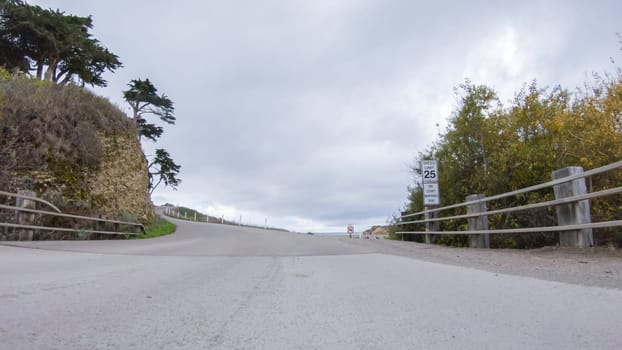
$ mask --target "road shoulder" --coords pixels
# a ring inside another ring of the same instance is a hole
[[[347,238],[341,238],[341,240],[349,241],[353,244],[374,246],[377,252],[385,254],[397,255],[432,262],[473,268],[492,272],[530,277],[547,280],[589,286],[622,289],[622,249],[599,248],[578,249],[570,248],[548,247],[530,250],[491,249],[457,248],[411,242],[384,240],[351,240]]]

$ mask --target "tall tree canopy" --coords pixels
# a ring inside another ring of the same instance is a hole
[[[158,117],[162,121],[169,124],[174,124],[176,119],[174,115],[174,106],[172,101],[164,94],[158,95],[158,90],[150,80],[135,79],[130,81],[128,90],[123,91],[124,98],[132,109],[132,117],[136,124],[138,132],[138,138],[144,137],[155,142],[163,133],[162,127],[152,123],[148,123],[146,117],[151,115]],[[155,155],[151,156],[151,160],[148,165],[149,173],[149,189],[151,194],[161,183],[174,189],[182,182],[178,177],[181,166],[175,163],[168,152],[163,149],[156,149]]]
[[[35,78],[66,84],[75,80],[80,83],[95,86],[106,86],[107,82],[101,77],[105,71],[113,71],[122,66],[117,56],[111,52],[89,33],[93,26],[92,18],[68,15],[59,10],[44,9],[38,6],[32,6],[20,0],[0,0],[0,64],[10,70],[17,69],[26,73],[34,72]]]
[[[151,115],[157,116],[163,121],[169,124],[174,124],[175,122],[173,102],[164,94],[159,95],[156,87],[147,79],[143,80],[137,79],[132,81],[128,84],[129,89],[123,92],[124,98],[132,108],[133,117],[136,122],[139,132],[139,137],[143,136],[154,141],[161,136],[163,132],[163,128],[151,123],[147,123],[146,116]]]
[[[419,156],[420,159],[437,159],[439,163],[439,184],[442,206],[463,202],[466,196],[479,193],[491,196],[550,181],[552,171],[569,166],[580,166],[591,169],[622,159],[622,73],[617,76],[598,78],[591,87],[586,83],[586,89],[573,94],[561,87],[539,88],[535,82],[522,88],[507,107],[502,106],[493,90],[483,85],[475,85],[467,81],[457,90],[457,108],[450,118],[447,130],[433,146]],[[554,208],[488,216],[490,227],[496,229],[555,225]],[[622,208],[622,198],[612,197],[592,199],[592,215],[595,221],[619,219],[619,213]],[[493,246],[526,247],[555,242],[545,235],[527,234],[518,236],[496,235],[490,239]],[[545,189],[488,203],[490,210],[538,202],[553,199],[551,190]],[[622,172],[614,172],[589,178],[589,187],[596,190],[614,187],[622,181]],[[406,212],[417,212],[423,210],[421,185],[417,183],[409,187],[409,201]],[[447,230],[464,229],[464,221],[444,221],[440,226]],[[449,244],[459,244],[458,239],[445,235],[441,238]],[[447,211],[446,215],[463,213],[461,208]],[[612,232],[622,238],[622,230]],[[417,173],[416,165],[412,168]]]

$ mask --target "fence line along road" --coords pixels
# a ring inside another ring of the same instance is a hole
[[[419,224],[423,223],[427,225],[425,231],[401,231],[396,234],[425,234],[428,239],[431,235],[452,234],[462,234],[471,235],[471,247],[489,247],[488,234],[517,233],[560,232],[560,245],[565,246],[585,247],[593,245],[592,228],[609,228],[622,226],[622,220],[613,220],[595,223],[591,223],[590,204],[588,200],[622,193],[622,187],[616,187],[595,192],[588,193],[585,181],[586,177],[605,173],[622,167],[622,160],[601,167],[585,171],[580,167],[569,167],[552,172],[553,180],[548,182],[505,193],[487,197],[480,195],[469,196],[465,202],[438,208],[427,208],[423,211],[400,216],[397,225]],[[517,212],[553,206],[557,209],[558,226],[553,226],[507,229],[497,229],[489,230],[487,221],[489,215]],[[532,204],[487,211],[486,206],[487,202],[547,188],[553,188],[556,199]],[[469,231],[443,231],[431,230],[431,224],[443,221],[469,219]],[[467,207],[467,214],[444,217],[429,218],[429,214],[462,207]],[[404,220],[417,216],[424,216],[423,220]],[[478,198],[474,200],[467,200],[474,197]]]
[[[72,232],[81,232],[85,231],[91,234],[114,235],[136,235],[140,233],[145,233],[145,229],[143,225],[136,222],[132,222],[76,215],[62,213],[58,208],[51,203],[42,199],[36,197],[36,193],[29,191],[21,191],[24,193],[15,193],[0,191],[0,195],[17,199],[15,206],[0,204],[0,209],[11,210],[16,211],[15,222],[0,221],[0,227],[19,229],[20,240],[32,240],[34,237],[34,230],[49,231]],[[95,226],[95,229],[76,228],[56,226],[43,226],[34,224],[35,215],[60,217],[77,220],[81,220],[93,222]],[[112,224],[115,229],[111,231],[107,230],[100,230],[99,226],[106,223]],[[52,211],[36,209],[36,203],[40,203],[52,209]],[[140,231],[141,232],[130,232],[121,229],[128,226]]]

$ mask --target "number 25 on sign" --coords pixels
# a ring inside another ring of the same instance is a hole
[[[423,183],[438,183],[438,177],[437,160],[422,160],[421,163],[422,179]]]

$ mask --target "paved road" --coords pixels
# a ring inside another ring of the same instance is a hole
[[[434,263],[392,254],[377,241],[361,241],[175,221],[180,229],[177,234],[152,240],[132,241],[34,242],[27,248],[0,245],[0,349],[382,349],[622,349],[622,290],[567,284]]]

